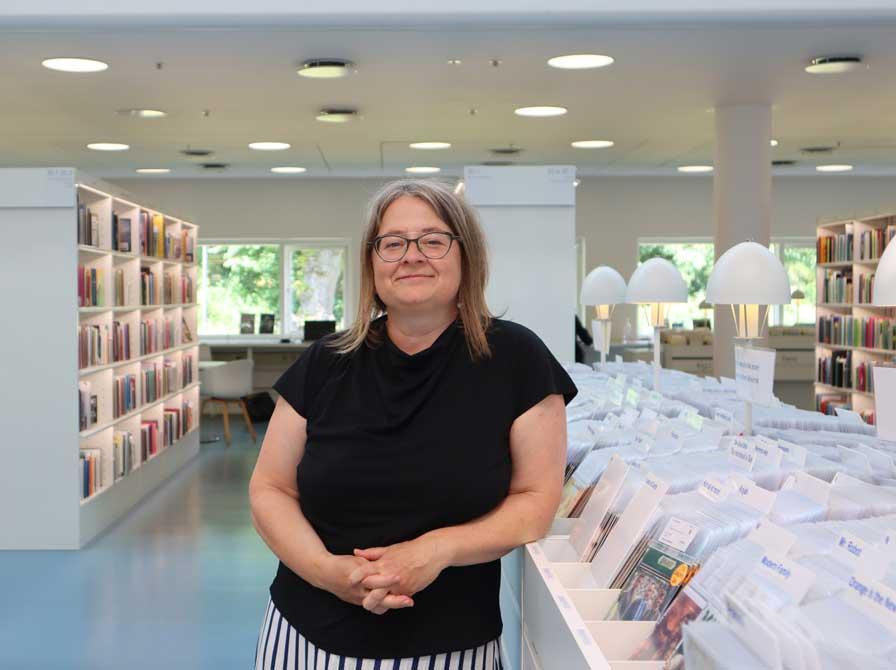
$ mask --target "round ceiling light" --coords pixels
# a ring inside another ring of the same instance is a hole
[[[108,64],[104,62],[91,59],[63,57],[61,58],[50,58],[42,61],[42,65],[46,68],[57,71],[73,73],[90,73],[103,71],[108,68]]]
[[[434,174],[440,172],[440,167],[424,166],[413,166],[405,168],[405,172],[413,174]]]
[[[127,144],[119,143],[100,142],[96,143],[89,143],[86,148],[97,151],[123,151],[127,150],[131,147]]]
[[[151,119],[162,118],[168,115],[166,111],[155,109],[127,109],[118,111],[119,115],[128,116],[145,119]]]
[[[346,123],[358,117],[358,113],[357,110],[347,109],[322,109],[316,117],[317,121],[328,123]]]
[[[684,165],[677,168],[678,171],[684,173],[707,173],[713,171],[713,166],[709,165]]]
[[[275,167],[271,168],[271,173],[284,174],[300,174],[306,172],[306,168],[302,167],[294,166],[283,166],[279,167]]]
[[[420,150],[439,150],[451,148],[451,143],[445,142],[417,142],[409,144],[409,148]]]
[[[318,79],[328,79],[343,78],[349,76],[354,70],[354,64],[350,61],[339,59],[312,59],[304,62],[297,71],[297,74],[304,77]]]
[[[825,165],[819,165],[815,167],[818,172],[834,173],[839,172],[847,172],[853,170],[853,166],[846,164],[827,164]]]
[[[577,141],[573,141],[571,144],[572,147],[577,148],[589,149],[606,148],[614,146],[614,142],[609,140],[581,140]]]
[[[567,109],[563,107],[553,106],[533,106],[529,107],[523,107],[515,109],[515,114],[519,116],[530,117],[546,117],[561,116],[567,113]]]
[[[862,58],[857,56],[831,56],[827,57],[820,57],[813,59],[805,69],[806,72],[814,74],[838,74],[853,71],[859,68],[862,63]]]
[[[778,140],[774,139],[771,139],[770,142],[770,146],[773,147],[777,147],[779,144]]]
[[[142,174],[165,174],[170,173],[170,168],[138,168],[135,172]]]
[[[264,141],[265,142],[254,142],[247,145],[250,149],[262,151],[277,151],[289,149],[291,145],[289,143]]]
[[[594,54],[574,54],[555,57],[548,60],[547,62],[549,66],[560,69],[589,69],[605,67],[610,65],[615,61],[612,57],[604,55]]]

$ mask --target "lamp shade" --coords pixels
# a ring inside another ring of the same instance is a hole
[[[766,247],[754,242],[744,242],[731,247],[717,260],[708,280],[706,296],[707,301],[714,304],[757,305],[789,304],[791,300],[791,292],[789,280],[785,269],[777,257]]]
[[[896,306],[896,238],[887,245],[876,270],[873,291],[873,304],[879,306]]]
[[[613,305],[626,302],[626,283],[621,274],[609,266],[599,266],[591,271],[585,278],[581,292],[581,304],[586,305]]]
[[[791,297],[794,300],[802,300],[806,298],[806,296],[804,292],[798,289],[792,292]]]
[[[634,304],[665,303],[683,303],[688,301],[688,289],[687,285],[678,269],[668,260],[660,258],[652,258],[638,266],[630,278],[626,295],[626,302]]]

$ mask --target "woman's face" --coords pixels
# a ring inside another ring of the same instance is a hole
[[[438,259],[431,259],[424,256],[413,241],[409,246],[406,255],[399,262],[387,262],[383,260],[371,249],[375,288],[377,293],[388,309],[429,308],[439,309],[456,305],[461,277],[461,258],[459,245],[455,239],[446,257]],[[408,195],[396,199],[383,214],[378,236],[394,234],[413,239],[430,232],[440,232],[453,233],[449,227],[425,201]]]

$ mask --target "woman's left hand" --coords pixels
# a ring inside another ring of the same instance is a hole
[[[386,574],[398,577],[398,583],[388,587],[391,594],[411,596],[429,586],[450,563],[445,551],[434,538],[422,536],[414,540],[389,546],[364,549],[355,549],[354,554],[372,562],[380,575]],[[375,575],[366,579],[361,583],[367,586],[366,580],[376,580]],[[376,588],[375,583],[370,588]]]

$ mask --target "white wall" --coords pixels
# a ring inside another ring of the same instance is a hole
[[[199,223],[202,238],[352,237],[352,261],[356,266],[365,202],[382,182],[370,179],[132,179],[116,181],[139,198],[151,200],[161,208]],[[627,278],[636,266],[638,237],[659,236],[713,236],[712,178],[699,176],[637,177],[585,177],[576,192],[576,231],[586,240],[586,266],[589,270],[601,264],[611,264]],[[896,207],[895,178],[829,175],[809,177],[776,177],[773,182],[772,236],[813,236],[817,219],[845,216]]]

